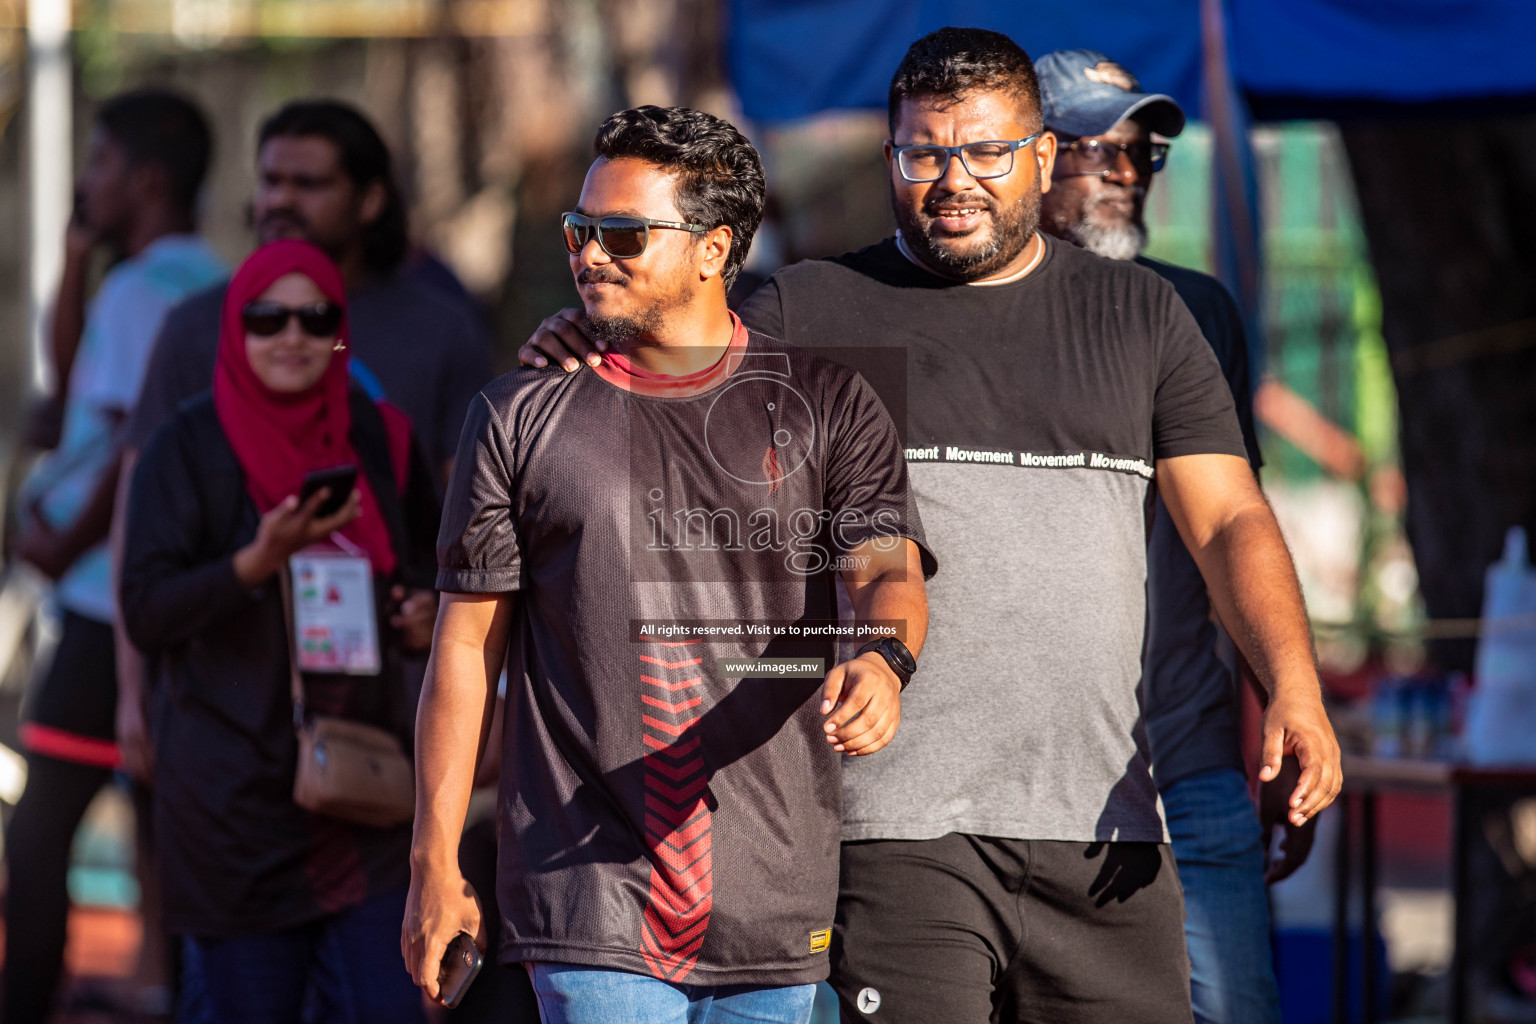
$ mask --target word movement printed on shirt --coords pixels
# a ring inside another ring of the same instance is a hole
[[[1149,480],[1154,476],[1154,468],[1143,459],[1123,457],[1097,452],[1080,451],[1073,453],[1039,453],[1019,450],[963,448],[949,445],[924,447],[907,447],[904,454],[908,462],[936,462],[1011,465],[1027,468],[1084,468],[1136,474]]]

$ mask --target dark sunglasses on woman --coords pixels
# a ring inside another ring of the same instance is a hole
[[[634,258],[640,256],[648,246],[650,228],[678,229],[694,233],[708,232],[709,228],[704,225],[660,220],[624,215],[593,217],[574,212],[564,212],[562,216],[562,230],[567,250],[573,254],[579,253],[595,233],[600,247],[611,257],[618,259]]]
[[[301,330],[312,338],[329,339],[337,334],[345,317],[342,306],[326,302],[311,303],[301,307],[289,307],[273,302],[259,301],[247,304],[241,311],[242,324],[248,333],[265,338],[272,337],[282,332],[293,317],[297,317]]]

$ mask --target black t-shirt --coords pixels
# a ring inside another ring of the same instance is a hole
[[[1148,630],[1143,683],[1146,723],[1152,750],[1154,776],[1160,791],[1184,778],[1214,769],[1242,769],[1239,728],[1238,681],[1234,666],[1222,660],[1218,647],[1218,631],[1205,582],[1159,497],[1148,552]],[[1190,311],[1217,358],[1235,406],[1249,460],[1255,468],[1262,465],[1253,420],[1246,341],[1238,306],[1219,281],[1203,273],[1141,257],[1136,261],[1170,282]]]
[[[917,682],[904,695],[902,729],[877,757],[852,759],[844,768],[844,839],[932,839],[950,832],[1067,842],[1164,840],[1138,692],[1145,621],[1147,505],[1157,459],[1203,453],[1245,455],[1230,396],[1212,351],[1172,287],[1142,266],[1105,259],[1048,238],[1039,266],[1018,281],[972,286],[937,277],[907,260],[893,239],[831,260],[808,261],[782,269],[741,308],[753,330],[779,332],[792,345],[905,349],[906,394],[884,395],[888,407],[906,406],[906,452],[913,488],[933,550],[945,570],[930,585],[931,626]]]
[[[818,705],[820,671],[805,678],[729,678],[717,658],[814,657],[830,668],[833,643],[762,639],[750,626],[836,618],[835,560],[866,539],[922,538],[894,425],[867,384],[845,367],[747,332],[738,324],[735,342],[713,372],[683,388],[602,372],[520,369],[491,383],[471,407],[455,463],[439,539],[439,588],[448,592],[516,593],[508,672],[501,794],[498,901],[503,920],[502,960],[585,964],[701,984],[800,984],[823,978],[836,894],[840,811],[839,757],[825,740]],[[680,635],[642,632],[646,624],[692,623]],[[706,634],[697,620],[740,632]]]

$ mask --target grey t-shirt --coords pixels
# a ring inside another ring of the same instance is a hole
[[[429,463],[436,471],[453,457],[468,404],[492,375],[489,339],[481,323],[455,299],[402,273],[385,280],[370,282],[348,295],[354,373],[370,392],[375,377],[380,394],[409,418]],[[198,293],[170,311],[160,328],[137,406],[126,428],[125,445],[141,449],[159,425],[167,420],[182,401],[211,387],[219,334],[225,284]]]
[[[931,629],[913,685],[903,695],[903,727],[879,756],[851,760],[844,768],[844,839],[927,839],[953,832],[1076,842],[1165,840],[1139,698],[1145,607],[1147,511],[1155,459],[1198,453],[1246,454],[1230,396],[1212,351],[1172,287],[1141,266],[1106,260],[1050,239],[1041,266],[1020,281],[994,286],[957,285],[912,266],[890,240],[837,259],[805,262],[778,271],[740,311],[748,326],[798,345],[905,347],[906,396],[882,396],[889,407],[906,406],[906,452],[913,489],[932,550],[945,569],[929,586]]]
[[[1148,633],[1143,682],[1146,723],[1153,756],[1153,775],[1160,792],[1183,778],[1215,769],[1242,770],[1239,727],[1238,680],[1235,666],[1223,660],[1218,651],[1218,631],[1205,582],[1159,498],[1148,553]],[[1254,428],[1245,335],[1236,303],[1219,281],[1205,274],[1142,257],[1136,261],[1170,282],[1194,317],[1215,354],[1234,401],[1250,463],[1257,469],[1261,460]]]

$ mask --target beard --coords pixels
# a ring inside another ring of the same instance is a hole
[[[1106,258],[1117,260],[1134,259],[1146,247],[1147,233],[1142,217],[1142,196],[1133,198],[1133,213],[1128,219],[1100,209],[1117,198],[1111,194],[1096,192],[1085,197],[1075,222],[1062,226],[1062,236],[1084,249]]]
[[[918,258],[930,267],[964,281],[979,280],[995,274],[1019,257],[1035,235],[1039,225],[1042,197],[1038,176],[1029,190],[1014,203],[1003,206],[987,193],[981,191],[943,198],[914,209],[901,204],[892,190],[892,209],[903,239]],[[979,232],[960,238],[936,236],[934,232],[941,212],[945,209],[981,208],[991,220],[991,233],[983,243],[962,250],[955,247],[972,241]]]
[[[631,338],[653,333],[662,327],[668,311],[682,303],[675,297],[659,300],[643,308],[620,314],[595,314],[588,310],[585,315],[588,336],[612,344]],[[606,283],[628,288],[629,278],[613,266],[588,268],[581,271],[576,279],[579,284]]]

